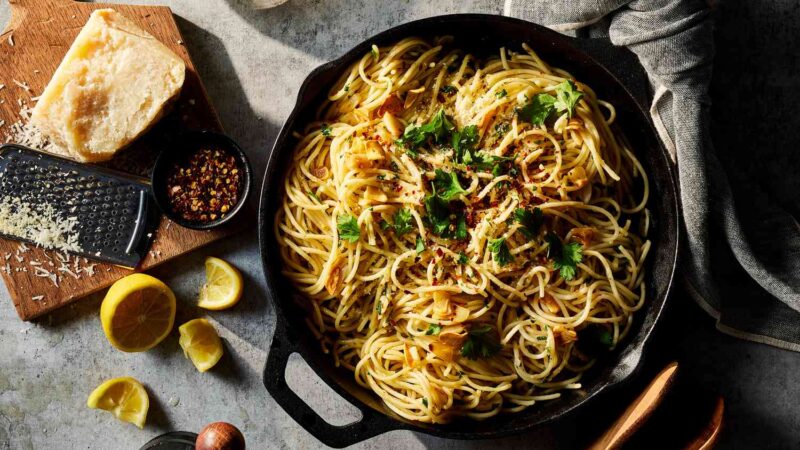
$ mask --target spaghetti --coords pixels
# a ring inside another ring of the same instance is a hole
[[[518,412],[540,401],[558,398],[564,389],[579,389],[581,376],[601,353],[614,348],[630,329],[634,314],[645,302],[644,264],[649,248],[646,174],[616,127],[614,105],[598,100],[592,90],[560,69],[547,65],[529,46],[482,61],[454,47],[450,37],[432,41],[410,37],[387,48],[374,47],[343,74],[298,142],[284,186],[282,206],[274,224],[286,275],[299,290],[308,314],[307,323],[337,364],[354,372],[357,382],[377,393],[391,410],[406,419],[440,424],[461,416],[484,419],[505,411]]]

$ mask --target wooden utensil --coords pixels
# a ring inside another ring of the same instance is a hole
[[[221,131],[220,123],[191,60],[170,9],[162,6],[140,6],[77,2],[70,0],[9,0],[11,8],[11,21],[0,37],[0,83],[6,86],[0,90],[0,124],[0,136],[7,135],[12,124],[20,120],[20,102],[32,108],[36,96],[42,92],[66,52],[94,9],[110,7],[120,12],[157,38],[183,59],[186,65],[186,76],[180,99],[172,114],[180,126],[191,129],[211,129]],[[0,239],[0,266],[8,264],[8,269],[0,271],[19,316],[24,320],[29,320],[104,288],[131,272],[131,270],[108,264],[98,264],[86,270],[94,263],[81,260],[76,266],[72,257],[66,264],[70,273],[59,269],[63,259],[54,252],[31,247],[28,251],[17,242]],[[211,231],[188,230],[162,218],[149,253],[140,265],[139,270],[146,270],[241,229],[242,221]],[[119,161],[140,162],[154,159],[153,146],[146,145],[149,138],[158,138],[152,135],[146,136],[120,155]],[[36,276],[33,266],[37,264],[58,274],[57,284],[49,278]],[[125,170],[125,166],[112,164],[113,168]]]
[[[686,450],[709,450],[714,447],[720,434],[724,421],[724,399],[718,396],[712,416],[708,423],[697,437],[692,440],[686,447]]]
[[[618,449],[650,417],[656,408],[660,404],[673,382],[679,365],[674,361],[660,372],[647,387],[609,428],[601,437],[588,447],[589,450],[605,450]]]

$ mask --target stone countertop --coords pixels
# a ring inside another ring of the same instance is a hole
[[[151,272],[172,286],[179,299],[177,323],[205,314],[191,305],[203,278],[203,257],[210,255],[224,257],[239,267],[245,276],[246,289],[243,300],[234,310],[210,313],[226,343],[226,353],[220,366],[206,374],[197,373],[179,349],[176,330],[154,350],[138,355],[115,351],[105,340],[97,315],[101,296],[93,296],[30,324],[19,320],[4,288],[0,294],[0,449],[136,449],[153,436],[172,430],[195,430],[212,421],[224,420],[238,425],[247,437],[249,448],[318,448],[322,445],[292,420],[268,395],[261,382],[261,372],[273,331],[274,314],[266,298],[254,225],[243,237],[219,242]],[[284,118],[290,113],[300,83],[314,67],[337,56],[370,35],[405,21],[443,13],[468,12],[502,13],[502,3],[488,0],[379,2],[371,0],[293,0],[272,10],[252,11],[243,0],[136,0],[129,3],[169,5],[176,15],[187,46],[227,132],[247,150],[257,174],[263,173],[266,157]],[[651,349],[641,377],[561,424],[491,443],[503,447],[572,448],[595,436],[661,366],[672,360],[679,360],[683,380],[701,392],[714,392],[725,396],[727,424],[719,448],[796,448],[800,442],[798,427],[800,385],[793,380],[800,369],[800,355],[735,339],[716,331],[712,321],[681,289],[677,290]],[[87,396],[103,379],[131,375],[146,384],[152,401],[147,425],[143,431],[85,406]],[[289,364],[290,384],[325,418],[341,426],[359,415],[314,375],[299,357]],[[487,443],[451,441],[400,430],[358,444],[356,448],[472,448]],[[720,7],[720,26],[736,29],[747,22],[747,1],[731,2]],[[788,17],[790,1],[771,7]],[[8,21],[8,4],[0,5],[0,24]],[[737,51],[720,52],[731,67]],[[786,46],[796,43],[796,38],[784,37]],[[728,44],[726,32],[716,37]]]

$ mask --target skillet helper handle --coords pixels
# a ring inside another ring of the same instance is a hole
[[[289,343],[282,325],[276,323],[276,330],[268,356],[264,372],[264,383],[268,391],[275,401],[300,425],[325,445],[336,448],[343,448],[398,428],[392,421],[382,414],[368,407],[358,407],[362,414],[361,420],[344,426],[331,425],[323,419],[288,386],[285,376],[285,371],[289,358],[295,351],[294,347]]]

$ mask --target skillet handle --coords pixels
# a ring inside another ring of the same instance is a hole
[[[352,445],[383,433],[401,428],[393,420],[369,407],[362,407],[357,405],[362,414],[362,420],[343,426],[331,425],[323,419],[310,407],[288,386],[285,376],[285,370],[290,356],[296,351],[288,341],[283,325],[276,324],[276,328],[264,371],[264,383],[268,391],[275,401],[300,425],[325,445],[336,448],[341,448]]]

